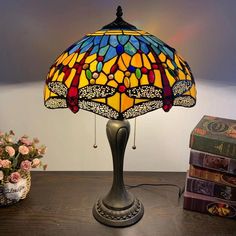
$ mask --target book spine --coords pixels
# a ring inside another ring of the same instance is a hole
[[[221,184],[223,184],[229,186],[236,187],[236,176],[231,175],[227,174],[225,174],[214,171],[204,169],[195,167],[191,165],[190,164],[189,175],[191,177],[193,177],[202,179],[214,182]]]
[[[184,201],[183,208],[187,210],[190,210],[208,214],[216,216],[218,216],[226,218],[236,219],[236,208],[235,204],[228,203],[226,202],[222,202],[213,198],[209,200],[210,199],[207,200],[195,197],[191,197],[189,193],[188,195],[184,195]]]
[[[220,184],[215,183],[210,181],[203,180],[189,177],[187,177],[186,190],[189,192],[197,193],[198,194],[202,194],[208,196],[219,198],[232,201],[236,201],[236,188]]]
[[[192,150],[191,149],[190,154],[189,164],[200,167],[208,169],[215,170],[220,172],[227,173],[231,174],[236,175],[236,159],[233,159],[225,157],[219,156],[204,152],[194,151],[196,150]]]
[[[206,152],[218,155],[236,159],[236,145],[232,143],[224,142],[220,140],[217,139],[207,138],[207,136],[203,136],[197,135],[192,133],[190,139],[190,148],[197,150]]]

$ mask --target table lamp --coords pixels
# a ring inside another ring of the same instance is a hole
[[[119,6],[116,14],[117,18],[97,32],[89,34],[71,46],[60,55],[51,67],[47,76],[44,94],[44,102],[46,107],[51,109],[62,108],[68,108],[75,114],[81,109],[89,111],[109,119],[107,123],[106,130],[111,149],[113,160],[113,184],[108,194],[98,200],[93,207],[93,214],[96,220],[106,225],[117,227],[122,227],[134,224],[142,218],[144,211],[142,203],[125,189],[123,178],[123,163],[125,150],[130,131],[130,125],[128,120],[160,108],[167,112],[174,106],[193,107],[196,102],[196,92],[194,79],[189,66],[176,52],[173,48],[154,36],[137,28],[123,20],[121,7]]]

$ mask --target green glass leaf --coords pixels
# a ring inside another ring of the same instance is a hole
[[[86,77],[90,80],[92,78],[92,74],[90,70],[88,68],[86,71]]]
[[[140,79],[142,75],[141,71],[138,67],[135,72],[137,78]]]
[[[97,65],[97,71],[99,72],[103,71],[102,70],[103,63],[101,62],[100,61]]]

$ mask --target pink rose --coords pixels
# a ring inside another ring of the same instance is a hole
[[[15,149],[14,148],[10,146],[6,146],[5,149],[5,151],[10,155],[8,156],[13,157],[15,154]]]
[[[19,173],[17,172],[13,172],[12,174],[11,172],[10,178],[11,182],[16,183],[21,179],[21,177]]]
[[[26,146],[32,145],[32,142],[26,138],[22,137],[20,140],[23,144],[28,145]]]
[[[39,155],[44,155],[46,152],[46,147],[44,146],[40,148],[39,147],[37,151]]]
[[[3,180],[4,176],[3,171],[0,171],[0,181]]]
[[[27,148],[25,145],[23,145],[19,146],[19,149],[18,149],[21,154],[23,155],[27,155],[29,152],[28,146]]]
[[[33,159],[32,163],[31,167],[32,165],[32,168],[37,168],[41,163],[40,159],[36,158],[34,159]]]
[[[7,160],[1,160],[1,164],[2,168],[10,168],[11,166],[11,161]]]
[[[22,161],[20,166],[21,170],[25,171],[29,171],[31,168],[31,162],[27,160],[23,161]]]

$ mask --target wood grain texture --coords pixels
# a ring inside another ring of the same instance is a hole
[[[95,220],[92,215],[92,208],[94,203],[101,194],[106,194],[111,185],[112,179],[112,172],[32,172],[32,187],[29,196],[24,200],[15,205],[5,208],[0,208],[0,235],[29,236],[43,235],[48,236],[74,235],[85,236],[124,236],[159,236],[184,235],[189,236],[194,235],[223,236],[236,235],[236,224],[234,220],[221,218],[188,211],[182,209],[182,199],[178,202],[178,192],[177,188],[171,187],[141,187],[129,190],[133,193],[143,202],[145,208],[144,217],[137,224],[127,228],[113,228],[102,225]],[[125,172],[125,183],[130,185],[142,183],[168,183],[177,184],[183,186],[184,184],[186,173],[148,172]]]

